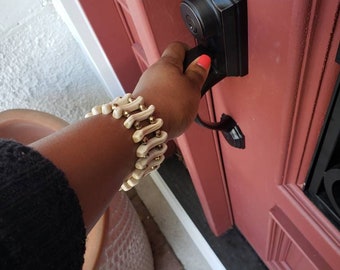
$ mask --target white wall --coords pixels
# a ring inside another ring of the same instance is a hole
[[[73,37],[68,28],[56,12],[50,0],[0,0],[0,110],[15,108],[27,108],[45,111],[57,115],[69,122],[73,122],[80,118],[94,105],[108,101],[110,98],[103,84],[89,60]]]

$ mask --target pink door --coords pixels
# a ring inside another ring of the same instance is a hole
[[[221,148],[234,221],[237,226],[267,265],[274,269],[340,269],[340,233],[306,197],[302,191],[322,124],[339,71],[339,65],[334,61],[340,38],[340,23],[338,17],[339,1],[252,1],[248,0],[249,53],[249,73],[246,77],[225,79],[212,90],[216,117],[220,116],[222,112],[232,115],[238,123],[246,137],[246,149],[242,151],[231,148],[220,135]]]
[[[212,92],[203,98],[200,114],[203,118],[212,120],[224,113],[231,115],[238,123],[246,137],[246,148],[242,150],[231,148],[221,135],[194,124],[177,142],[183,153],[195,187],[212,231],[218,235],[230,228],[234,222],[266,264],[272,269],[340,269],[340,233],[306,197],[302,190],[339,69],[334,60],[340,37],[339,0],[296,0],[248,0],[249,60],[249,74],[241,78],[227,78],[214,87]],[[142,70],[157,60],[160,54],[168,43],[175,40],[183,41],[193,46],[194,42],[181,19],[179,9],[180,0],[116,0],[112,3],[105,0],[105,12],[91,13],[89,1],[81,0],[93,24],[106,18],[115,17],[118,13],[122,20],[113,26],[124,30],[129,46],[124,49],[127,57],[135,56],[136,61],[128,62],[133,66],[137,63]],[[113,52],[106,48],[113,65],[119,66]],[[124,74],[128,68],[125,64],[117,73]]]

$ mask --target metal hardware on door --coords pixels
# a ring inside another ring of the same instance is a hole
[[[202,97],[214,85],[227,76],[245,76],[248,72],[248,38],[247,15],[247,0],[183,0],[180,5],[181,14],[186,26],[195,38],[198,45],[187,52],[184,62],[184,69],[196,58],[203,53],[208,55],[212,58],[211,68],[207,79],[201,91]],[[241,135],[237,138],[237,143],[231,139],[225,139],[233,146],[239,148],[245,148],[244,136],[234,120],[233,121],[235,130]],[[204,123],[198,115],[195,121],[208,128],[218,125],[218,123]],[[229,133],[223,129],[217,129],[222,131],[224,135]],[[223,114],[220,119],[227,115]]]
[[[245,147],[245,138],[241,130],[235,121],[231,116],[222,113],[221,117],[220,122],[214,123],[208,123],[206,122],[201,120],[201,119],[198,114],[195,121],[199,124],[207,128],[215,130],[221,131],[228,143],[232,146],[237,148],[244,149]]]

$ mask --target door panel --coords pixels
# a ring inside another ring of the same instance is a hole
[[[227,78],[213,89],[213,95],[216,117],[224,113],[230,114],[238,123],[246,137],[246,149],[242,151],[232,148],[221,138],[221,148],[235,223],[262,258],[270,263],[281,257],[268,256],[271,250],[282,251],[281,243],[272,243],[276,238],[269,234],[275,232],[290,241],[289,249],[285,250],[285,262],[291,269],[331,269],[340,264],[339,243],[339,235],[323,216],[312,222],[311,217],[316,209],[303,194],[301,190],[313,153],[321,126],[339,70],[334,60],[336,50],[340,37],[338,32],[339,24],[337,20],[338,1],[259,1],[248,1],[249,45],[249,75],[241,78]],[[271,220],[272,208],[277,208],[286,215],[287,221],[291,221],[295,237],[291,237],[284,223],[279,225]],[[291,250],[300,250],[301,255],[292,255]],[[317,258],[308,265],[307,261],[313,256]],[[301,268],[300,263],[308,268]],[[276,265],[279,270],[284,267]]]

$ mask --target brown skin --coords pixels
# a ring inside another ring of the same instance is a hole
[[[208,71],[204,70],[201,66],[195,65],[195,60],[187,69],[183,74],[183,62],[185,54],[185,46],[180,43],[173,43],[166,48],[162,55],[161,59],[147,70],[143,74],[138,82],[133,94],[143,96],[146,101],[151,100],[150,103],[155,105],[159,114],[163,119],[165,123],[164,129],[168,132],[170,139],[178,136],[184,132],[186,128],[190,125],[196,116],[201,96],[200,91],[207,75]]]
[[[109,116],[99,115],[82,120],[63,129],[30,145],[51,161],[65,173],[70,185],[75,191],[79,199],[87,232],[91,230],[106,209],[116,191],[118,191],[124,179],[133,168],[136,160],[135,153],[136,147],[131,138],[134,129],[128,130],[122,126],[122,120],[116,120]],[[163,129],[168,132],[169,138],[174,138],[183,133],[192,122],[197,112],[200,99],[200,90],[208,74],[207,70],[196,64],[197,58],[183,74],[183,64],[186,46],[180,43],[172,43],[165,50],[160,60],[143,73],[134,91],[133,96],[143,96],[146,105],[153,104],[156,108],[155,116],[162,118],[164,122]]]

